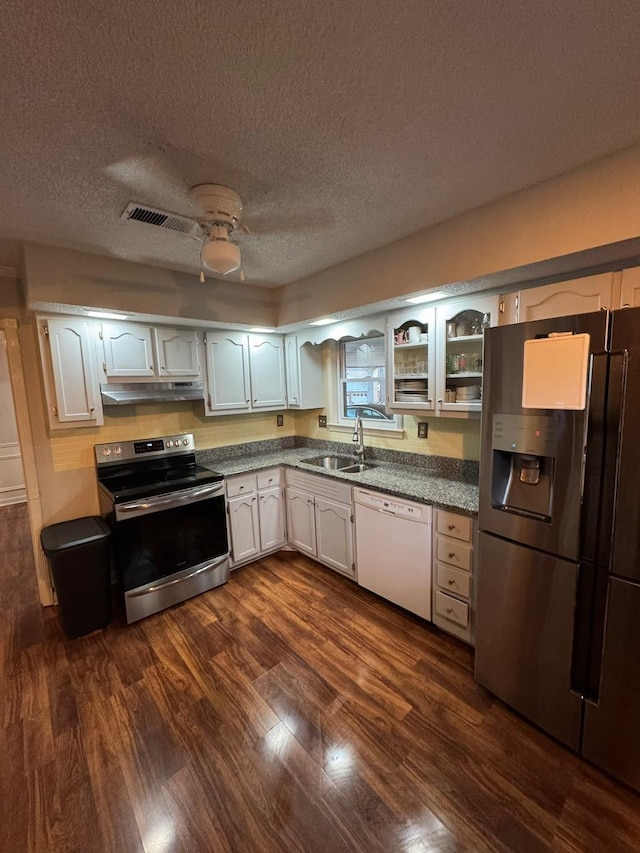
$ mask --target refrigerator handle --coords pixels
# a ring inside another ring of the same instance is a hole
[[[603,459],[601,504],[599,517],[598,544],[598,563],[609,568],[615,533],[615,514],[617,499],[623,419],[624,413],[624,396],[627,377],[628,352],[611,354],[607,401],[605,413],[605,438]]]

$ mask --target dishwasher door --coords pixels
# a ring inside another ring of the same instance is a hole
[[[356,488],[354,492],[356,516],[356,548],[358,584],[409,611],[426,619],[431,619],[431,531],[432,511],[431,507]]]

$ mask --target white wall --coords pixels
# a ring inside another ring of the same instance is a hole
[[[6,350],[6,342],[4,332],[0,331],[0,505],[12,504],[26,501],[26,493],[20,448],[16,423],[14,405],[11,387]]]

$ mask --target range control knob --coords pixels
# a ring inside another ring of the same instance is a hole
[[[184,439],[183,441],[183,445],[187,446],[189,443],[189,439]]]
[[[169,448],[173,447],[173,442],[172,440],[168,440],[166,443],[166,447]]]
[[[180,443],[179,441],[175,441],[175,444],[174,449],[179,450],[180,448]]]
[[[105,448],[103,451],[103,455],[107,457],[111,455],[111,449],[109,448]]]
[[[120,446],[118,446],[114,448],[114,453],[117,455],[121,455],[122,450]]]

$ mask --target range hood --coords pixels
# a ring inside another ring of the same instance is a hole
[[[202,380],[192,382],[132,383],[117,383],[101,384],[100,388],[103,406],[124,405],[195,400],[204,400],[204,388]]]

